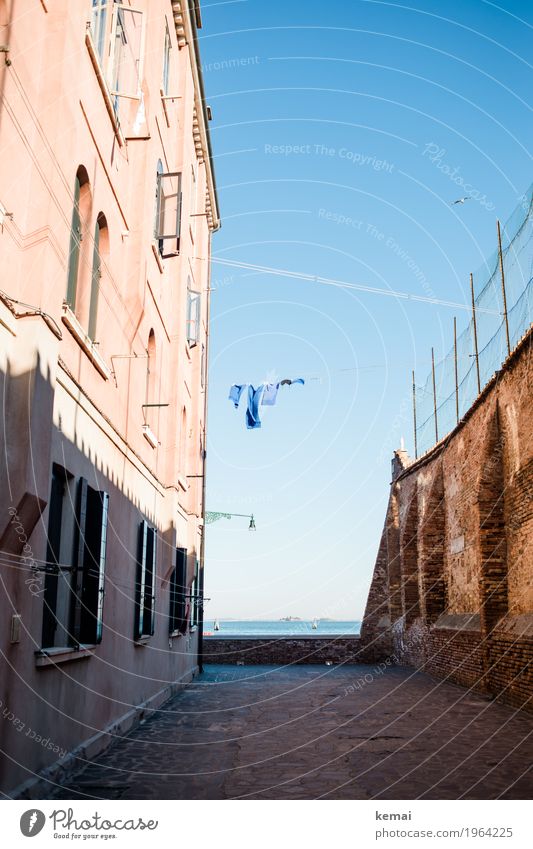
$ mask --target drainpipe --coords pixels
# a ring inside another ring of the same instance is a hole
[[[209,371],[210,312],[211,284],[211,233],[209,233],[208,267],[207,274],[206,328],[205,347],[204,402],[203,439],[202,474],[202,493],[201,514],[203,521],[200,548],[200,559],[199,570],[198,593],[201,604],[198,610],[198,649],[197,662],[199,671],[203,673],[203,641],[204,619],[204,577],[205,555],[205,534],[206,480],[207,430]]]

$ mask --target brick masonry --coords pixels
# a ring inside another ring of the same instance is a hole
[[[390,498],[361,632],[361,657],[377,660],[392,656],[395,660],[478,690],[515,706],[533,710],[533,415],[533,328],[498,372],[454,431],[417,462],[410,460],[404,450],[395,453]]]
[[[279,637],[272,639],[265,637],[252,637],[205,638],[203,659],[206,664],[232,664],[236,665],[261,664],[284,666],[295,664],[324,664],[329,661],[334,664],[353,663],[360,662],[362,657],[359,637],[329,636],[324,638],[309,636],[307,637]]]

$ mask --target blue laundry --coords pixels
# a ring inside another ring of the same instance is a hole
[[[229,398],[233,403],[236,409],[238,408],[242,394],[245,388],[248,387],[248,391],[246,415],[246,423],[247,429],[256,429],[261,428],[260,409],[261,406],[274,406],[276,402],[279,387],[283,385],[291,385],[296,383],[304,385],[305,381],[301,378],[293,380],[284,380],[277,383],[262,383],[256,388],[250,384],[233,384],[230,389]]]

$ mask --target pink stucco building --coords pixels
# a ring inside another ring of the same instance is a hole
[[[93,755],[192,678],[198,663],[203,531],[210,242],[219,218],[197,41],[201,18],[197,0],[75,0],[0,0],[0,373],[3,415],[0,466],[0,749],[0,788],[9,795],[37,794],[43,774],[54,781],[84,756]]]

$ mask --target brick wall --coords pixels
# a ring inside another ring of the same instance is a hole
[[[415,463],[402,451],[395,454],[389,504],[361,632],[361,655],[376,661],[391,656],[400,663],[422,668],[435,675],[472,687],[517,707],[533,708],[533,416],[533,331],[528,333],[453,432]]]
[[[360,650],[360,639],[356,636],[309,637],[279,637],[272,639],[265,637],[233,637],[224,638],[216,637],[204,639],[204,663],[245,664],[272,664],[282,666],[293,664],[323,664],[330,660],[333,664],[346,663],[360,663],[363,659]]]

